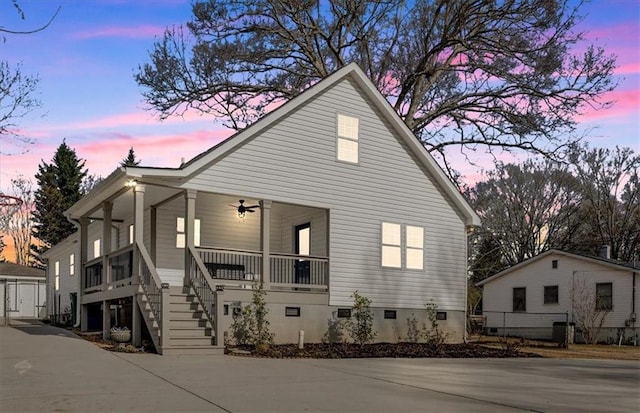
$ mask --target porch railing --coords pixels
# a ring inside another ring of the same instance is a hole
[[[233,284],[244,285],[250,285],[252,281],[260,279],[262,252],[224,249],[202,248],[197,248],[197,252],[202,261],[204,267],[213,279],[224,280],[230,280],[237,281]]]
[[[132,277],[133,273],[133,245],[129,245],[129,246],[113,252],[108,255],[110,270],[110,281],[113,282],[120,281]]]
[[[328,258],[296,255],[280,254],[270,254],[270,272],[271,284],[274,286],[301,288],[326,289],[328,286]]]
[[[137,247],[140,254],[140,258],[139,262],[140,270],[138,273],[140,284],[146,297],[152,312],[159,326],[162,326],[162,286],[161,281],[154,266],[153,266],[151,258],[143,244],[137,244]],[[166,334],[166,332],[161,333]]]
[[[102,258],[97,258],[97,259],[90,261],[85,265],[84,274],[84,288],[85,292],[89,292],[96,291],[101,289],[102,281],[103,263]]]
[[[189,247],[189,253],[191,257],[191,261],[189,273],[190,284],[194,291],[196,296],[200,303],[206,316],[214,328],[214,330],[216,325],[215,318],[216,314],[215,307],[215,289],[207,275],[208,271],[198,252],[191,247]],[[218,337],[215,338],[217,341]]]

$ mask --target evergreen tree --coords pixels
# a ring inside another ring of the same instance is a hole
[[[141,160],[138,159],[137,160],[132,146],[129,150],[127,157],[126,157],[120,162],[120,166],[126,167],[127,166],[136,166],[140,164]]]
[[[75,151],[63,141],[56,151],[51,164],[41,161],[36,178],[38,187],[35,193],[34,228],[34,237],[39,239],[42,243],[41,247],[31,246],[38,256],[49,248],[62,240],[75,231],[75,226],[66,219],[63,213],[82,197],[81,184],[87,173],[85,166],[85,161],[78,158]]]

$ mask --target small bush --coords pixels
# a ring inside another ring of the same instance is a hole
[[[365,344],[373,342],[377,334],[373,329],[373,313],[370,307],[371,301],[369,298],[359,295],[357,290],[351,296],[354,300],[353,310],[351,319],[346,323],[346,327],[352,340],[362,346]]]
[[[338,319],[334,311],[332,318],[328,320],[328,325],[327,330],[322,338],[322,342],[331,344],[342,343],[344,342],[344,332],[345,324],[343,319]]]
[[[268,314],[265,297],[266,293],[262,287],[257,281],[253,282],[253,294],[252,301],[249,305],[245,306],[239,314],[234,313],[231,328],[233,337],[237,345],[253,345],[258,351],[263,351],[273,344],[274,334],[269,331],[270,322],[266,318]]]
[[[421,333],[418,325],[418,321],[416,318],[414,313],[412,313],[411,317],[407,318],[407,341],[411,343],[418,343],[420,338]]]
[[[443,332],[439,327],[437,320],[437,305],[431,301],[425,305],[430,328],[424,327],[423,335],[427,346],[431,348],[434,353],[438,355],[442,353],[449,338],[449,334]]]

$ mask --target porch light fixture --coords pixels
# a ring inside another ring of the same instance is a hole
[[[246,211],[244,210],[238,209],[238,212],[237,213],[239,218],[244,219],[246,215]]]
[[[126,183],[125,186],[131,188],[133,188],[137,186],[137,180],[133,179],[129,179]]]

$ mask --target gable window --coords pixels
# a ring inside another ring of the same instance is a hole
[[[60,265],[59,261],[56,261],[54,265],[55,285],[55,290],[58,291],[59,289],[60,269]]]
[[[382,237],[381,266],[386,267],[401,268],[402,264],[401,263],[401,224],[386,223],[382,223]]]
[[[337,117],[337,158],[338,160],[357,164],[359,160],[359,119],[354,117],[338,114]]]
[[[609,311],[613,310],[612,289],[612,283],[596,283],[596,310]]]
[[[526,312],[526,289],[524,286],[519,288],[513,288],[513,312]]]
[[[96,258],[100,256],[101,254],[101,239],[96,239],[93,244],[93,258]]]
[[[558,267],[558,260],[552,260],[552,269],[557,269]]]
[[[73,254],[72,253],[69,257],[69,275],[72,276],[75,274],[75,255]]]
[[[176,224],[176,248],[185,248],[185,232],[184,217],[177,217]],[[194,223],[194,246],[200,246],[200,220],[195,218]]]
[[[545,286],[544,289],[544,304],[558,304],[558,286]]]

